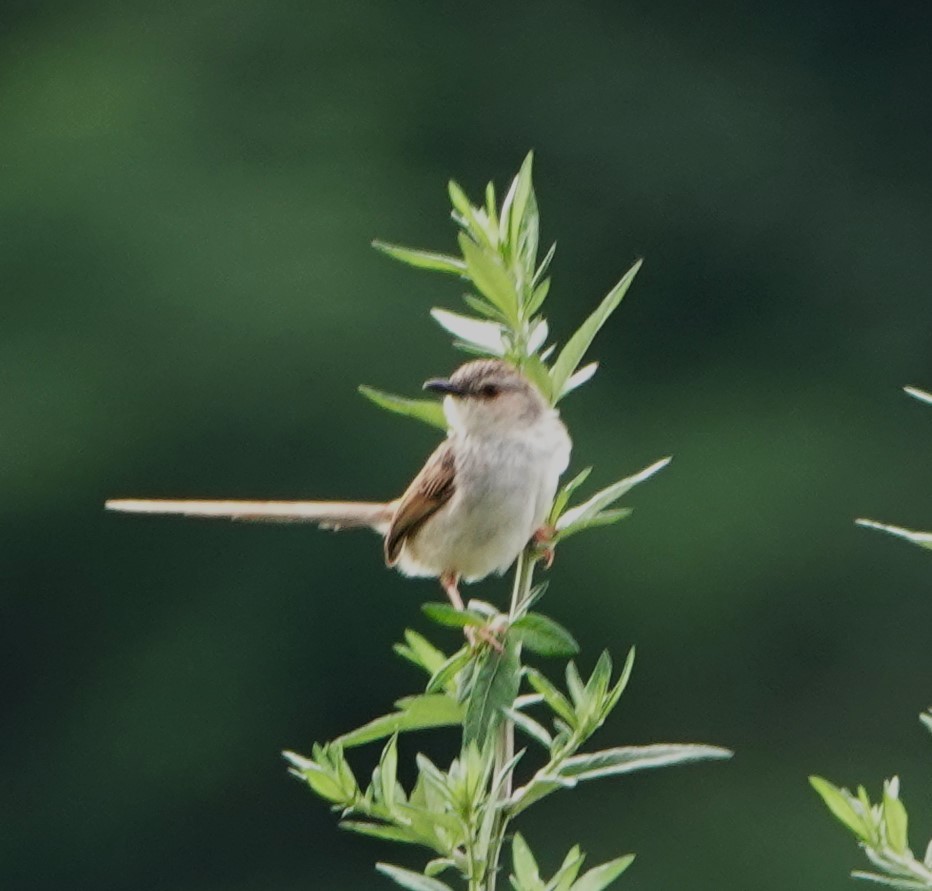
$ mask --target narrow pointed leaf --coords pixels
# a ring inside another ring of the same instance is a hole
[[[548,884],[546,891],[569,891],[578,874],[585,859],[585,855],[581,851],[578,845],[574,845],[565,858],[560,868]]]
[[[884,787],[883,804],[883,813],[887,839],[894,851],[900,855],[904,855],[908,848],[908,816],[904,806],[898,797],[896,786],[888,782]]]
[[[514,723],[516,727],[532,739],[537,742],[545,748],[550,749],[553,741],[551,736],[543,726],[527,715],[513,708],[504,709],[504,714]]]
[[[552,394],[551,381],[546,367],[543,361],[539,356],[532,355],[525,358],[522,364],[522,370],[525,374],[536,386],[548,403],[552,403]]]
[[[392,879],[399,885],[409,891],[452,891],[450,886],[436,879],[389,864],[383,863],[378,863],[375,868],[381,873]]]
[[[337,780],[324,768],[310,760],[291,752],[284,752],[285,757],[294,765],[292,772],[298,777],[304,780],[319,797],[334,803],[344,803],[346,799],[346,794]]]
[[[921,532],[912,530],[897,526],[881,523],[867,519],[860,518],[855,521],[857,525],[867,528],[875,529],[904,539],[924,548],[932,549],[932,532]]]
[[[713,746],[698,744],[652,744],[654,745],[620,747],[591,754],[576,755],[566,759],[559,767],[559,777],[580,781],[618,775],[642,770],[706,760],[720,760],[732,757],[733,753],[729,750]]]
[[[338,824],[341,828],[364,835],[384,840],[412,844],[421,843],[420,839],[407,828],[390,824],[372,823],[363,821],[345,820]]]
[[[542,674],[535,669],[528,667],[525,671],[529,682],[534,689],[543,696],[550,708],[570,726],[575,728],[576,720],[574,711],[566,697]]]
[[[825,803],[826,807],[860,839],[867,840],[864,830],[864,825],[859,814],[854,808],[849,797],[839,788],[821,777],[809,777],[809,782]]]
[[[618,878],[631,864],[635,858],[633,853],[596,867],[588,871],[572,885],[572,891],[602,891]]]
[[[459,243],[466,263],[468,276],[479,291],[511,321],[517,322],[517,296],[513,282],[497,257],[485,251],[465,234],[461,233],[459,237]]]
[[[452,334],[466,343],[474,345],[491,355],[500,356],[504,355],[505,349],[501,325],[495,322],[479,320],[437,308],[430,310],[431,315],[439,325]]]
[[[638,260],[603,300],[597,309],[593,312],[573,335],[561,351],[551,370],[555,400],[558,401],[565,393],[566,383],[577,368],[598,332],[621,301],[641,266],[643,261]]]
[[[555,254],[557,244],[554,242],[551,246],[541,262],[538,266],[533,278],[532,285],[537,287],[542,283],[543,279],[547,272]]]
[[[397,773],[397,734],[394,734],[384,748],[380,760],[378,774],[382,804],[389,813],[393,811],[396,797]]]
[[[464,743],[476,742],[481,748],[502,717],[502,709],[512,707],[517,695],[520,681],[520,666],[517,648],[506,639],[503,652],[489,651],[479,664],[474,683],[466,708],[463,735]]]
[[[463,277],[466,275],[466,265],[464,261],[456,257],[428,251],[408,248],[376,240],[372,242],[372,246],[381,252],[399,261],[416,268],[438,271]]]
[[[555,538],[558,543],[581,532],[614,524],[630,516],[633,512],[633,508],[616,508],[602,511],[590,517],[573,523],[561,529]]]
[[[593,467],[589,466],[583,470],[561,488],[554,501],[550,516],[550,523],[554,524],[566,507],[572,494],[582,485],[591,473]]]
[[[909,395],[921,401],[932,404],[932,394],[915,387],[907,386],[904,389]]]
[[[447,603],[435,602],[423,603],[421,610],[430,619],[438,624],[448,627],[482,626],[486,624],[485,618],[481,615],[467,609],[459,610]]]
[[[429,877],[435,876],[450,868],[455,868],[456,864],[455,861],[449,858],[436,858],[428,863],[424,869],[424,874]]]
[[[599,366],[599,362],[591,362],[581,368],[569,377],[564,386],[561,397],[565,396],[590,380],[596,372]]]
[[[919,715],[921,721],[931,733],[932,731],[932,710],[928,711]]]
[[[376,719],[338,738],[337,742],[347,748],[358,746],[381,739],[396,733],[460,724],[463,719],[463,706],[451,697],[444,694],[426,694],[421,696],[409,697],[399,701],[399,711]]]
[[[902,891],[927,891],[930,886],[928,882],[921,880],[896,879],[886,876],[882,876],[878,874],[855,870],[850,874],[854,878],[864,880],[879,884]]]
[[[518,887],[523,891],[536,891],[543,888],[543,884],[540,879],[539,869],[535,859],[528,845],[520,833],[515,833],[512,842],[512,863]]]
[[[610,506],[638,484],[644,481],[668,465],[672,458],[668,457],[656,462],[633,476],[621,480],[602,490],[582,504],[564,511],[557,521],[556,526],[558,531],[564,530],[578,522],[589,520]]]
[[[434,400],[422,399],[413,399],[395,395],[361,384],[358,389],[361,394],[380,407],[391,412],[415,419],[441,430],[447,431],[447,424],[441,403]]]
[[[433,675],[443,665],[447,658],[443,652],[435,647],[420,634],[408,628],[404,634],[405,644],[396,644],[394,648],[395,652],[415,665],[425,670],[429,675]]]
[[[426,688],[427,693],[439,692],[448,687],[452,687],[457,674],[468,664],[472,657],[472,652],[468,647],[464,647],[444,662],[431,677]]]
[[[573,656],[580,650],[578,644],[569,631],[547,616],[537,613],[529,613],[512,624],[510,633],[516,634],[518,638],[529,650],[544,656]]]
[[[551,281],[551,278],[544,278],[541,282],[534,287],[530,298],[525,308],[525,315],[532,316],[540,310],[549,293]]]

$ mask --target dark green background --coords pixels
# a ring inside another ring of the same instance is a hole
[[[490,177],[503,185],[532,147],[546,238],[559,240],[548,317],[562,340],[638,255],[647,264],[593,349],[602,371],[563,411],[576,440],[574,467],[594,463],[599,485],[672,453],[673,465],[633,495],[634,519],[567,543],[554,566],[546,610],[578,632],[588,669],[601,647],[640,652],[632,684],[600,742],[708,741],[736,748],[734,761],[614,780],[548,800],[520,826],[549,868],[576,839],[598,860],[635,850],[639,860],[618,887],[645,890],[844,889],[861,856],[805,783],[811,771],[848,784],[901,772],[918,852],[932,832],[931,743],[915,716],[932,701],[930,554],[851,525],[857,514],[928,528],[932,412],[899,391],[905,383],[931,387],[930,21],[918,4],[661,2],[537,3],[243,2],[11,4],[0,40],[0,477],[2,488],[0,884],[6,889],[227,891],[384,888],[371,863],[412,854],[340,832],[323,804],[286,775],[279,749],[308,747],[380,712],[422,680],[388,652],[434,587],[384,571],[374,536],[104,515],[105,496],[386,497],[397,494],[436,439],[429,430],[379,412],[354,393],[361,381],[408,393],[459,361],[426,311],[460,304],[456,282],[396,266],[367,247],[373,236],[443,250],[454,246],[444,184],[454,175],[474,196]],[[441,759],[453,750],[444,736],[423,741]],[[502,602],[503,581],[477,589]]]

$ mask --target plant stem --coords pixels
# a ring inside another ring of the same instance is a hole
[[[504,805],[511,796],[513,787],[512,776],[510,772],[498,788],[491,806],[499,808],[489,845],[488,855],[486,859],[486,881],[484,891],[495,891],[501,853],[508,822],[508,818],[504,811]],[[509,622],[514,620],[522,603],[530,594],[535,562],[529,547],[518,556],[509,610]],[[492,779],[498,776],[503,768],[514,756],[515,734],[514,724],[510,719],[504,718],[498,730]]]

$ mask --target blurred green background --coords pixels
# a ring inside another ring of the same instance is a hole
[[[600,742],[702,741],[735,747],[735,761],[640,775],[548,799],[521,827],[550,867],[576,839],[598,860],[635,850],[639,860],[618,886],[636,890],[845,889],[861,855],[805,783],[811,771],[845,784],[901,773],[918,851],[932,832],[931,746],[915,715],[932,702],[930,555],[852,524],[855,515],[929,528],[932,413],[898,388],[932,385],[930,17],[920,4],[611,2],[476,5],[406,2],[203,2],[164,4],[87,2],[8,5],[0,44],[0,273],[0,469],[2,488],[0,885],[5,889],[232,891],[390,887],[373,873],[373,860],[417,857],[340,831],[325,806],[286,774],[279,750],[303,750],[381,712],[423,680],[388,652],[435,587],[385,572],[374,536],[103,514],[105,496],[388,497],[397,494],[436,440],[430,429],[379,412],[354,393],[360,381],[406,393],[460,361],[426,311],[461,306],[456,282],[397,266],[368,247],[372,237],[444,250],[454,246],[444,183],[453,175],[475,196],[489,177],[504,185],[532,147],[546,240],[559,240],[548,317],[563,340],[638,255],[647,265],[592,351],[603,364],[594,383],[565,403],[578,468],[594,462],[596,486],[673,453],[673,465],[631,497],[631,521],[575,539],[560,550],[545,610],[578,632],[587,670],[602,647],[640,653],[631,687]],[[422,742],[443,759],[453,746],[443,733]],[[505,582],[490,581],[480,595],[502,602]]]

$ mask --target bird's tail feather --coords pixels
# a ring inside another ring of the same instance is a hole
[[[105,509],[124,512],[152,514],[169,514],[207,518],[220,518],[260,522],[313,523],[325,529],[369,528],[384,534],[394,511],[395,503],[290,501],[178,500],[115,499],[105,502]]]

